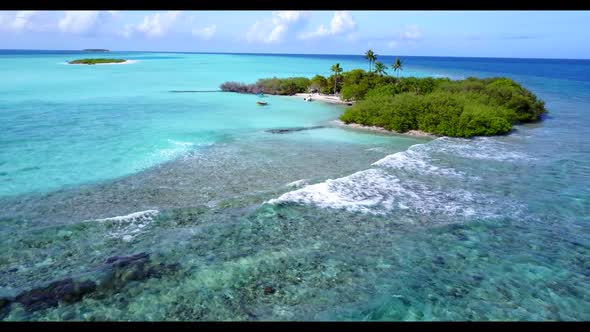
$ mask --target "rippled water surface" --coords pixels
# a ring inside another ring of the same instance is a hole
[[[4,320],[588,320],[590,316],[590,188],[589,106],[590,102],[590,61],[406,57],[404,75],[461,77],[510,76],[545,100],[551,114],[541,123],[519,126],[507,136],[469,139],[442,138],[432,139],[380,134],[343,129],[333,124],[343,107],[303,101],[295,97],[267,97],[268,107],[256,106],[256,96],[214,92],[224,80],[252,82],[261,77],[329,75],[330,65],[338,61],[345,70],[367,66],[361,56],[244,55],[229,54],[119,53],[112,55],[137,61],[124,65],[71,66],[64,62],[84,56],[76,52],[4,51],[0,53],[0,208],[0,318]],[[315,128],[276,134],[270,128]],[[210,92],[176,93],[172,90],[201,90]]]

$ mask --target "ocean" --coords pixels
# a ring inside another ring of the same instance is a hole
[[[338,62],[344,70],[369,67],[362,55],[303,55],[113,52],[107,56],[132,60],[129,64],[97,65],[67,65],[67,61],[90,56],[86,52],[0,50],[0,320],[559,320],[588,320],[590,316],[590,141],[590,60],[403,57],[402,76],[463,78],[509,76],[544,100],[549,113],[542,122],[518,126],[507,136],[471,138],[425,138],[373,133],[342,128],[332,124],[347,106],[302,101],[300,97],[266,96],[267,106],[257,106],[258,96],[219,92],[219,85],[226,81],[254,83],[258,78],[329,75],[331,65]],[[270,129],[320,127],[278,134]],[[396,57],[380,56],[379,60],[390,65]],[[63,290],[75,283],[77,292]]]

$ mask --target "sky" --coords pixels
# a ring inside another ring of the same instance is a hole
[[[260,53],[337,54],[361,54],[370,48],[380,55],[419,56],[441,56],[590,59],[590,44],[586,35],[590,29],[590,11],[0,11],[0,49],[75,50],[89,48],[104,48],[116,51],[150,51]]]

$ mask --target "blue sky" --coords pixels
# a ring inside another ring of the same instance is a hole
[[[113,50],[213,52],[290,53],[325,54],[359,54],[370,48],[383,55],[567,58],[590,59],[590,44],[586,35],[590,28],[590,11],[2,11],[0,15],[0,49],[66,49],[105,48]]]

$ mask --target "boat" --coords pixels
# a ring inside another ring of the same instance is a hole
[[[265,106],[263,105],[268,105],[268,103],[266,102],[261,101],[257,101],[257,104],[260,105]]]

